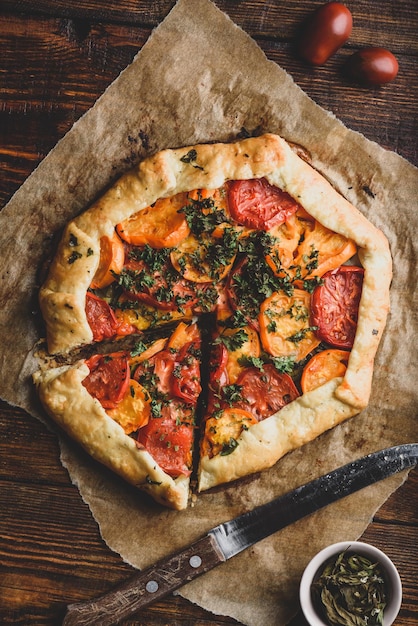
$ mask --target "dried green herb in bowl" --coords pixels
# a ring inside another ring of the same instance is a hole
[[[368,558],[362,555],[344,551],[328,562],[323,569],[319,577],[312,585],[314,600],[321,608],[329,623],[333,626],[382,626],[384,610],[387,604],[388,591],[382,566],[377,562],[373,562]]]
[[[360,542],[342,542],[324,549],[311,560],[302,577],[300,588],[300,599],[303,612],[311,626],[391,626],[400,608],[402,592],[399,575],[394,565],[385,554],[373,546]]]

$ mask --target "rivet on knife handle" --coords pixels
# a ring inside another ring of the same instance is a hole
[[[396,473],[410,468],[418,463],[418,443],[410,443],[383,449],[351,462],[252,510],[213,528],[203,537],[190,546],[144,570],[114,590],[95,600],[69,605],[62,626],[112,626],[173,591],[257,542],[290,524],[334,502]]]
[[[226,559],[217,548],[215,539],[210,535],[206,535],[187,548],[169,557],[142,571],[114,590],[102,597],[96,600],[69,605],[62,626],[85,626],[96,624],[103,626],[111,626],[118,623],[132,614],[172,592],[198,576],[208,571]]]

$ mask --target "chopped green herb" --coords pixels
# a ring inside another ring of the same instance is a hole
[[[161,481],[156,481],[151,479],[149,475],[147,475],[145,481],[146,479],[146,483],[152,485],[160,485],[162,484]]]
[[[242,329],[231,335],[221,335],[217,337],[214,341],[214,345],[221,344],[225,345],[226,349],[231,352],[237,350],[243,346],[248,339],[248,333],[243,329]]]
[[[222,449],[220,452],[220,456],[226,456],[230,454],[237,448],[238,444],[237,440],[231,437],[228,442],[223,444]]]
[[[82,258],[82,254],[78,251],[76,251],[74,250],[68,258],[68,263],[71,264],[72,264],[77,260],[81,258]]]
[[[194,149],[192,149],[185,155],[179,159],[184,163],[188,163],[191,164],[195,161],[197,156],[197,151]],[[196,164],[192,166],[198,169],[203,170],[203,167],[200,166]]]
[[[286,338],[287,341],[290,341],[294,343],[298,343],[303,340],[308,333],[312,331],[312,332],[318,330],[318,326],[309,326],[298,331],[292,335]]]
[[[241,394],[242,386],[235,384],[230,384],[232,385],[227,385],[222,388],[223,399],[231,406],[236,402],[241,400],[242,398]]]

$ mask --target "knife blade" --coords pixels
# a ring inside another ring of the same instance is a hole
[[[140,572],[110,592],[96,599],[68,605],[62,626],[87,626],[97,624],[101,626],[112,626],[161,598],[270,535],[328,505],[387,477],[418,464],[418,443],[410,443],[387,448],[370,454],[340,467],[238,517],[220,524],[189,546],[161,560],[154,565]]]

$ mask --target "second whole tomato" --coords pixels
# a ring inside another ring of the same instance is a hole
[[[313,65],[322,65],[346,42],[350,35],[352,30],[352,15],[348,8],[343,4],[336,2],[330,2],[319,7],[307,21],[299,39],[298,50],[300,55],[304,60]]]
[[[378,47],[369,47],[358,51],[347,59],[345,66],[346,73],[354,80],[364,85],[375,86],[381,85],[392,81],[397,75],[399,67],[396,57],[387,49]]]

